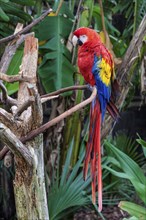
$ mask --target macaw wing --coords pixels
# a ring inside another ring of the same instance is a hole
[[[107,103],[109,102],[111,94],[111,80],[112,68],[102,56],[100,56],[100,57],[95,54],[94,57],[94,61],[92,69],[92,73],[94,76],[98,93],[98,99],[99,99],[102,116],[102,121],[104,118],[104,117],[106,109]]]

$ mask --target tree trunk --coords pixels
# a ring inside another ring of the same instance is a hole
[[[43,137],[41,133],[37,137],[23,145],[21,141],[19,140],[21,136],[27,135],[30,131],[39,127],[42,123],[43,114],[41,101],[37,90],[36,81],[37,62],[38,54],[38,42],[36,38],[32,37],[27,37],[25,41],[24,54],[21,67],[19,73],[21,77],[21,81],[19,87],[17,102],[17,107],[12,107],[13,111],[12,113],[7,113],[4,109],[0,109],[0,119],[2,123],[0,123],[0,135],[2,142],[6,144],[11,150],[14,154],[15,160],[15,173],[14,188],[16,208],[17,216],[18,220],[38,219],[47,220],[49,219],[45,186],[44,170],[43,147]]]

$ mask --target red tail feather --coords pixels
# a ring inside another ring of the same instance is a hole
[[[101,118],[101,114],[99,101],[96,99],[94,104],[93,102],[91,107],[90,114],[90,120],[89,137],[87,145],[86,150],[84,165],[83,173],[84,175],[84,179],[86,179],[88,169],[88,165],[91,160],[91,172],[92,184],[91,182],[92,188],[92,201],[94,205],[96,202],[96,180],[98,183],[98,199],[99,211],[103,210],[102,209],[102,178],[101,159],[100,140],[100,134]]]

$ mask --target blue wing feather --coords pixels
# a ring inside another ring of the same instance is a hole
[[[109,102],[111,94],[111,89],[110,85],[108,86],[103,82],[101,77],[100,76],[101,67],[100,69],[99,65],[102,61],[102,57],[97,57],[95,53],[94,58],[94,63],[92,68],[92,72],[94,76],[95,80],[98,93],[98,97],[100,104],[101,111],[102,115],[102,122],[103,120],[105,115],[107,103]]]

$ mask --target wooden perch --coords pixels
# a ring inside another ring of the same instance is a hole
[[[79,85],[75,85],[77,86],[72,86],[64,88],[62,88],[54,92],[47,94],[41,96],[41,98],[48,98],[46,97],[61,95],[59,94],[63,93],[70,91],[77,90],[89,89],[89,86],[87,85],[81,85],[83,86]]]
[[[94,87],[92,93],[90,97],[86,100],[66,111],[57,117],[53,119],[47,123],[36,129],[32,131],[27,135],[25,137],[21,137],[20,141],[21,140],[24,144],[27,140],[28,141],[35,137],[39,134],[44,132],[47,129],[59,122],[65,118],[69,116],[80,109],[81,109],[90,103],[94,100],[97,94],[97,90],[96,87]]]
[[[28,150],[22,143],[10,130],[11,129],[6,128],[1,122],[0,124],[0,136],[3,143],[5,143],[6,147],[7,145],[8,147],[14,154],[14,155],[19,157],[20,158],[22,157],[28,165],[32,166],[32,158],[30,152]]]

